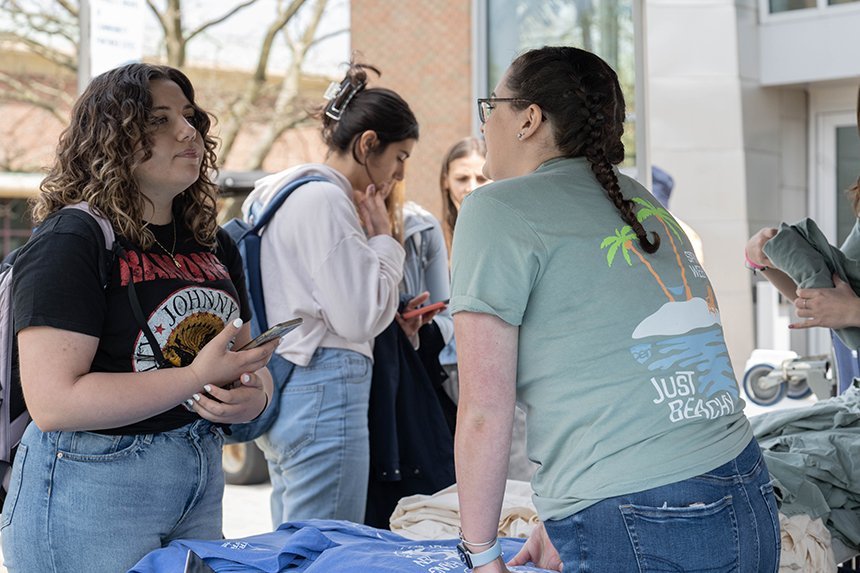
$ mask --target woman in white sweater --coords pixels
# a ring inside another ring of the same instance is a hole
[[[284,338],[272,359],[274,372],[279,372],[278,360],[296,364],[281,395],[279,418],[258,442],[267,457],[273,489],[271,501],[273,524],[312,518],[363,521],[369,467],[367,412],[372,370],[372,341],[396,316],[404,259],[404,248],[391,235],[391,224],[383,202],[395,183],[403,178],[404,166],[418,137],[418,123],[407,103],[395,92],[382,88],[366,88],[367,70],[378,71],[369,66],[353,64],[322,110],[322,133],[329,150],[323,163],[302,165],[260,180],[244,205],[246,210],[255,200],[265,204],[285,183],[314,174],[327,180],[307,183],[295,190],[270,223],[261,244],[261,268],[267,317],[270,324],[296,317],[304,318],[302,326]]]

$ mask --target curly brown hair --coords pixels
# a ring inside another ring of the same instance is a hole
[[[204,143],[204,151],[198,179],[173,201],[174,216],[192,232],[196,242],[214,248],[216,241],[217,188],[209,177],[214,177],[216,168],[215,139],[208,134],[213,118],[195,103],[193,85],[181,71],[170,67],[136,62],[112,70],[95,77],[73,106],[69,125],[60,136],[54,163],[40,186],[41,194],[31,201],[33,220],[37,226],[50,215],[64,206],[84,201],[109,220],[118,234],[145,249],[152,247],[154,239],[143,218],[145,202],[151,202],[140,190],[134,174],[136,168],[152,157],[151,123],[152,96],[150,90],[151,82],[158,80],[172,81],[178,85],[194,109],[193,123]]]
[[[531,103],[537,104],[552,121],[555,144],[566,157],[586,157],[596,178],[623,219],[634,231],[643,249],[649,254],[656,252],[660,244],[659,234],[652,232],[650,237],[636,217],[633,201],[623,197],[614,167],[624,159],[623,133],[625,117],[625,103],[617,75],[607,63],[593,53],[573,47],[545,47],[525,52],[513,61],[509,69],[507,84],[514,96],[528,103],[514,101],[510,105],[522,110]]]

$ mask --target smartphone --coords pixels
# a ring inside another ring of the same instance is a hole
[[[436,310],[442,310],[446,308],[448,301],[446,300],[424,306],[402,314],[402,318],[407,320]]]
[[[270,328],[245,345],[238,349],[238,351],[252,349],[278,338],[281,338],[303,323],[303,318],[296,318],[275,325]]]
[[[187,555],[184,571],[184,573],[216,573],[213,569],[206,564],[204,560],[193,551],[189,549]]]

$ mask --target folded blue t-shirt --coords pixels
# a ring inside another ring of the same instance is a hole
[[[310,520],[283,524],[274,532],[230,540],[179,540],[171,542],[167,547],[148,553],[128,573],[157,573],[167,571],[182,571],[188,550],[195,551],[215,572],[279,573],[283,571],[315,573],[399,573],[439,571],[462,573],[466,571],[456,552],[457,539],[422,541],[413,541],[388,531],[344,521],[330,520]],[[509,560],[521,549],[525,539],[502,538],[501,543],[504,559]],[[529,566],[514,567],[512,571],[540,573],[546,570]]]

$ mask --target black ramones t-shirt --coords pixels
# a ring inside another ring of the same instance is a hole
[[[174,257],[179,264],[179,269],[164,249],[156,244],[147,252],[124,241],[128,261],[116,260],[111,267],[107,290],[103,288],[99,270],[99,249],[104,249],[104,240],[80,219],[60,213],[46,220],[43,232],[28,244],[16,260],[14,274],[14,315],[16,331],[31,326],[47,326],[97,336],[100,341],[90,370],[96,372],[140,372],[154,369],[156,365],[149,343],[134,318],[128,298],[128,283],[133,280],[143,313],[168,362],[177,367],[190,364],[199,350],[237,316],[247,321],[250,316],[240,254],[234,242],[220,229],[216,251],[199,245],[177,219]],[[178,406],[156,416],[122,428],[104,429],[116,434],[152,433],[174,429],[198,419],[198,415]],[[167,249],[174,249],[174,225],[149,226],[159,242]]]

